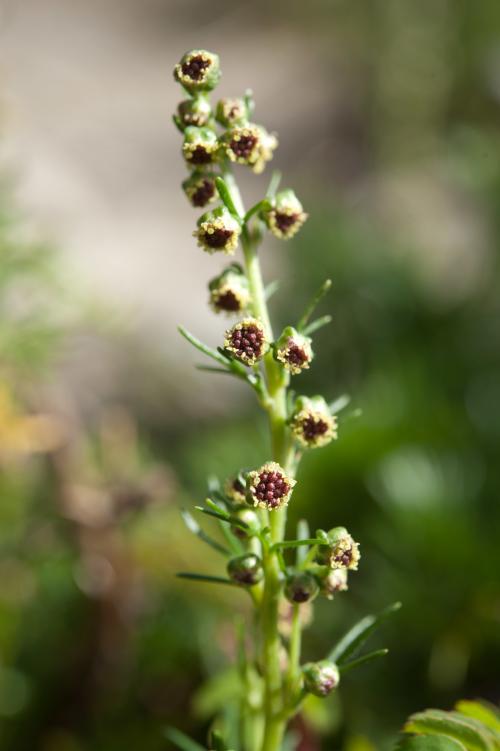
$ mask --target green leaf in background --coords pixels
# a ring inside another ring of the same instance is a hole
[[[428,735],[419,735],[415,736],[407,736],[401,740],[397,747],[397,751],[465,751],[466,747],[456,740],[446,736]]]
[[[430,709],[411,716],[405,726],[405,731],[410,733],[425,734],[441,734],[454,738],[460,742],[470,751],[495,751],[496,746],[493,737],[485,726],[481,723],[456,712],[448,712],[440,710]]]
[[[175,728],[170,727],[165,729],[164,733],[167,739],[176,747],[183,751],[206,751],[206,749],[193,740],[191,738]]]
[[[430,709],[411,715],[402,731],[410,735],[399,742],[398,751],[449,751],[461,749],[468,751],[499,751],[500,747],[499,717],[497,709],[481,702],[465,701],[457,702],[455,710],[449,712],[436,709]]]
[[[401,602],[396,602],[386,608],[377,615],[369,615],[362,619],[350,629],[331,651],[327,658],[340,665],[344,662],[362,646],[373,632],[389,617],[401,608]]]
[[[481,700],[472,701],[468,700],[461,700],[456,704],[455,709],[463,715],[473,718],[481,722],[491,730],[500,735],[500,711],[493,705]]]

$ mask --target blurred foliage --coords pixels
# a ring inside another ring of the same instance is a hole
[[[500,7],[496,0],[414,2],[410,0],[323,0],[256,3],[267,25],[257,30],[298,28],[322,46],[325,68],[342,89],[335,101],[326,90],[321,143],[302,133],[291,147],[303,153],[296,186],[312,216],[293,244],[268,249],[290,262],[287,281],[271,303],[282,324],[291,322],[326,275],[334,280],[328,304],[335,320],[315,337],[315,367],[297,379],[297,388],[332,398],[349,391],[362,417],[345,416],[335,445],[306,457],[291,509],[292,525],[306,512],[313,526],[347,525],[363,546],[360,573],[351,579],[351,596],[323,603],[306,636],[306,659],[318,657],[360,616],[400,599],[404,608],[383,633],[390,656],[345,678],[340,694],[312,705],[294,729],[304,751],[319,750],[319,732],[326,734],[324,748],[366,751],[391,747],[406,716],[420,706],[451,707],[460,695],[499,701],[500,619],[499,550],[500,329],[500,190],[498,116],[500,92]],[[126,411],[106,408],[92,431],[82,423],[68,429],[43,399],[45,380],[66,341],[59,310],[65,294],[56,275],[57,259],[47,248],[25,241],[8,207],[0,212],[0,747],[6,751],[164,750],[163,727],[171,723],[203,740],[212,708],[232,693],[231,673],[215,678],[237,651],[231,616],[245,614],[245,600],[233,593],[172,581],[176,569],[219,571],[217,555],[185,532],[178,509],[200,499],[209,473],[224,475],[267,459],[264,428],[249,401],[215,423],[186,410],[178,424],[148,426]],[[179,15],[201,3],[178,4]],[[210,21],[219,8],[203,5]]]

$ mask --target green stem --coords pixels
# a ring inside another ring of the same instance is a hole
[[[275,551],[266,546],[263,550],[264,590],[261,605],[262,667],[264,682],[264,706],[265,724],[261,751],[280,751],[286,726],[284,715],[285,704],[284,685],[280,662],[281,641],[278,627],[280,598],[282,585],[279,561]],[[274,360],[269,351],[264,360],[264,366],[269,396],[268,409],[272,450],[272,459],[289,471],[293,461],[293,452],[290,445],[289,434],[286,422],[287,416],[286,393],[288,378],[281,365]],[[269,341],[273,342],[273,333],[266,301],[265,290],[256,245],[245,224],[242,231],[242,243],[246,273],[252,297],[252,313],[261,321]],[[268,513],[272,544],[284,540],[286,521],[286,508]],[[231,173],[226,170],[224,178],[233,202],[242,218],[244,210],[238,188]]]

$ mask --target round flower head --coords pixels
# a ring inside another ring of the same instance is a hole
[[[181,102],[178,106],[178,121],[182,127],[192,126],[201,127],[207,124],[211,115],[211,109],[209,101],[203,96],[188,99]]]
[[[305,572],[297,572],[287,577],[285,588],[285,595],[288,600],[293,603],[300,604],[313,600],[319,592],[319,587],[315,578],[311,573]]]
[[[197,230],[193,233],[198,241],[198,245],[209,253],[222,252],[228,255],[232,255],[238,244],[238,239],[241,231],[240,226],[236,220],[230,214],[225,207],[220,207],[211,212],[207,212],[200,217]]]
[[[359,545],[353,539],[344,527],[338,527],[328,531],[328,544],[319,546],[317,559],[319,563],[326,564],[332,569],[344,569],[357,570],[360,558]]]
[[[235,510],[233,514],[239,521],[246,523],[248,529],[235,524],[232,524],[230,528],[233,534],[235,534],[240,539],[244,540],[256,533],[257,533],[260,528],[259,520],[256,512],[247,506]]]
[[[248,118],[247,108],[245,102],[242,98],[222,98],[217,104],[215,114],[216,120],[222,125],[227,128],[238,124],[242,124],[246,122]]]
[[[310,398],[304,397],[300,397],[296,400],[295,407],[291,420],[291,429],[298,442],[303,446],[309,448],[315,448],[325,446],[333,440],[337,438],[337,426],[336,417],[332,415],[323,397],[319,396]]]
[[[252,552],[232,559],[228,562],[227,571],[231,580],[243,586],[253,586],[262,580],[264,574],[260,558]]]
[[[308,368],[313,356],[310,339],[296,331],[293,327],[286,327],[274,346],[274,354],[275,358],[282,363],[286,370],[293,374],[298,374],[304,369]]]
[[[215,312],[236,313],[241,313],[248,307],[251,299],[247,278],[239,265],[233,264],[215,278],[209,283],[210,299],[210,303]]]
[[[226,331],[225,335],[224,344],[225,349],[232,354],[234,358],[249,366],[255,365],[264,355],[267,350],[268,346],[264,330],[262,324],[256,319],[247,317]]]
[[[204,50],[192,50],[184,55],[178,64],[174,67],[174,78],[188,91],[192,93],[212,90],[217,84],[221,76],[218,55]]]
[[[217,199],[218,195],[215,183],[215,176],[211,174],[195,171],[191,176],[182,183],[182,187],[192,206],[199,208],[203,208]]]
[[[195,168],[213,164],[217,159],[219,151],[219,145],[216,134],[210,128],[200,128],[189,125],[184,132],[183,154],[187,163]]]
[[[319,697],[325,697],[338,686],[340,679],[339,671],[335,663],[328,660],[324,660],[316,663],[308,663],[302,667],[302,671],[304,686],[307,692]]]
[[[329,570],[325,576],[320,580],[320,591],[327,599],[332,600],[338,592],[346,591],[348,588],[348,573],[346,568]]]
[[[231,161],[241,164],[249,165],[253,165],[258,161],[260,153],[262,134],[261,129],[257,126],[253,124],[232,127],[226,134],[224,140],[225,150]]]
[[[302,205],[292,190],[286,190],[277,194],[271,207],[263,213],[263,217],[269,229],[277,238],[286,240],[294,236],[305,222],[308,216],[303,210]]]
[[[268,462],[257,470],[248,473],[247,478],[247,493],[249,501],[255,506],[270,510],[274,510],[287,505],[296,481],[288,476],[280,465],[274,462]]]

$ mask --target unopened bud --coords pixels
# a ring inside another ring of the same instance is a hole
[[[224,347],[233,357],[246,365],[253,366],[263,357],[267,350],[268,346],[263,326],[257,319],[249,318],[241,321],[225,332]]]
[[[345,591],[348,589],[348,573],[346,568],[328,570],[325,576],[320,579],[320,593],[324,596],[331,601],[337,593]]]
[[[210,128],[189,126],[184,133],[183,154],[186,161],[189,165],[197,168],[212,164],[217,160],[220,146],[216,134]]]
[[[184,55],[178,64],[174,67],[174,77],[188,92],[207,91],[212,90],[217,84],[220,78],[220,72],[219,59],[216,54],[203,50],[192,50]]]
[[[285,596],[290,602],[298,604],[305,603],[314,599],[317,595],[319,591],[319,587],[315,577],[310,572],[297,572],[287,577],[285,588]]]
[[[247,121],[248,117],[247,108],[245,102],[242,98],[223,98],[217,102],[215,117],[217,121],[226,128],[236,125],[242,125]]]
[[[340,680],[340,676],[338,668],[336,664],[328,660],[325,660],[313,663],[308,663],[302,667],[302,671],[304,686],[307,692],[319,697],[325,697],[338,686]]]
[[[247,506],[236,510],[233,514],[237,519],[245,524],[247,528],[244,528],[235,524],[231,526],[231,531],[240,539],[244,540],[256,533],[257,533],[260,528],[260,522],[257,513],[252,509]]]
[[[230,579],[242,586],[252,586],[258,583],[262,580],[264,574],[261,561],[259,557],[253,553],[249,553],[232,559],[228,562],[227,571]]]
[[[310,339],[296,331],[293,327],[289,326],[284,329],[280,337],[274,345],[274,355],[277,360],[281,362],[286,369],[293,374],[299,374],[303,369],[308,369],[313,356]]]
[[[242,268],[236,264],[232,264],[209,283],[210,299],[210,304],[216,313],[222,312],[229,313],[242,313],[249,306],[251,299],[248,282]]]
[[[337,424],[335,416],[332,415],[325,400],[321,396],[309,397],[299,397],[296,401],[294,411],[291,420],[291,429],[294,435],[302,446],[309,448],[315,448],[324,446],[337,437]]]
[[[248,473],[247,478],[247,489],[249,500],[255,505],[270,510],[274,510],[287,505],[292,493],[293,488],[296,483],[294,479],[288,476],[280,465],[274,462],[268,462],[257,470]]]
[[[191,204],[197,208],[203,208],[212,202],[216,200],[218,196],[215,181],[215,176],[211,174],[196,171],[182,183],[183,189]]]
[[[202,127],[208,123],[211,115],[211,108],[208,100],[204,96],[200,96],[182,101],[178,106],[178,118],[181,125],[185,127],[191,126]]]

